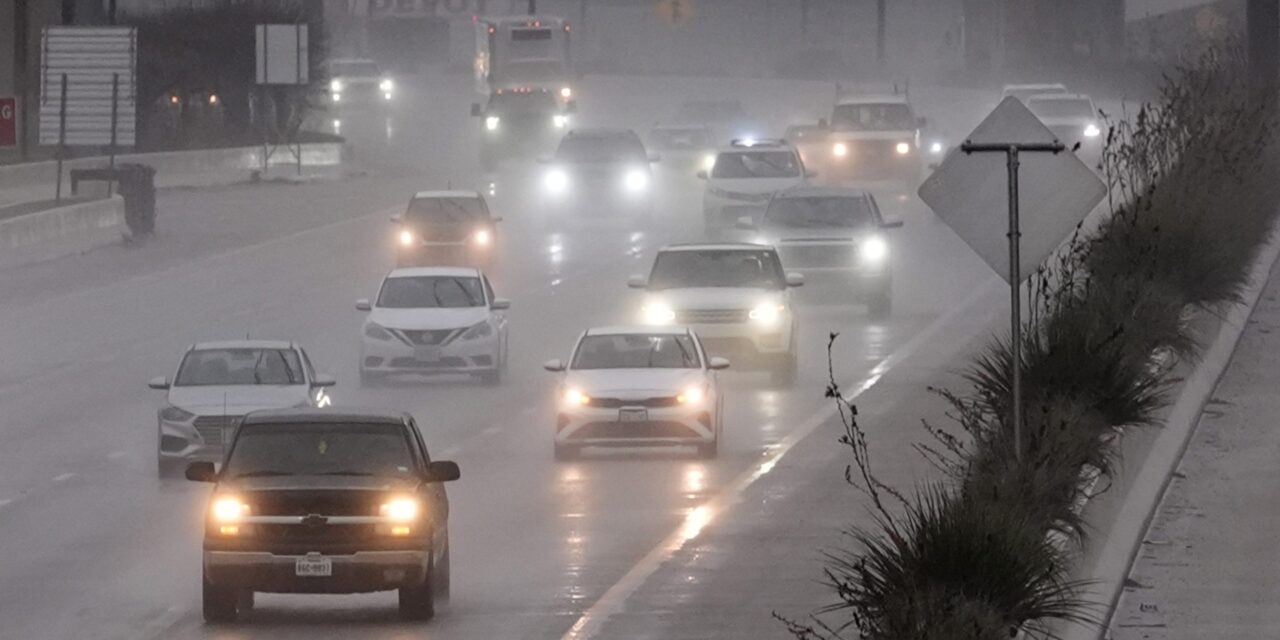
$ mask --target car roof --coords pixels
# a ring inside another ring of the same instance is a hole
[[[658,326],[652,325],[618,325],[614,326],[594,327],[587,330],[584,335],[594,336],[603,335],[627,335],[631,334],[642,335],[684,335],[692,333],[687,326],[675,325]]]
[[[277,409],[255,411],[246,415],[242,424],[314,423],[342,423],[347,422],[393,424],[402,424],[411,418],[408,413],[384,409],[350,407],[334,408],[303,408]]]
[[[456,190],[429,190],[427,191],[421,191],[414,194],[413,199],[429,199],[452,198],[477,198],[482,199],[481,195],[478,191]]]
[[[724,242],[726,243],[683,243],[668,245],[659,250],[659,252],[684,251],[726,251],[756,249],[762,249],[775,250],[772,245],[749,243],[742,242],[740,243]]]
[[[860,95],[849,95],[840,97],[837,101],[837,105],[876,104],[909,104],[908,97],[904,94],[862,94]]]
[[[438,276],[449,277],[478,277],[481,273],[480,269],[470,267],[427,266],[429,267],[409,267],[392,269],[385,278]]]
[[[608,138],[629,137],[638,135],[632,129],[613,127],[592,127],[574,129],[568,132],[565,137],[580,138]]]
[[[287,349],[297,346],[292,341],[263,339],[245,339],[241,340],[209,341],[192,344],[191,350],[217,349]]]
[[[792,198],[835,197],[847,197],[851,198],[868,197],[872,194],[865,190],[845,187],[798,185],[780,191],[775,194],[775,199]]]

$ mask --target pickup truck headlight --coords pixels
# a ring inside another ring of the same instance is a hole
[[[493,329],[490,323],[486,320],[471,326],[461,335],[460,339],[464,341],[473,340],[489,336],[493,334]]]
[[[389,341],[395,337],[382,326],[372,322],[366,322],[364,329],[364,335],[372,339],[382,341]]]
[[[249,505],[236,496],[224,496],[215,499],[211,506],[210,514],[214,522],[221,524],[238,523],[252,511]]]
[[[748,315],[751,320],[759,324],[770,326],[778,324],[786,307],[784,305],[773,303],[759,305],[750,311]]]
[[[860,248],[860,257],[863,262],[868,265],[881,265],[888,256],[889,248],[884,239],[877,236],[872,236],[863,241]]]
[[[160,411],[159,416],[162,420],[169,422],[187,422],[196,415],[178,407],[170,405],[165,407]]]
[[[379,506],[379,515],[394,523],[412,523],[418,519],[420,510],[419,502],[411,497],[396,497]]]

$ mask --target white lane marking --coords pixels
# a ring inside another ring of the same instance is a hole
[[[57,476],[52,479],[52,483],[60,483],[65,481],[75,476],[75,473],[67,472],[69,473],[64,473]]]
[[[641,587],[653,573],[691,540],[697,537],[705,526],[738,501],[745,490],[773,469],[783,456],[819,426],[825,423],[837,413],[835,402],[828,402],[764,455],[763,460],[747,469],[714,498],[691,510],[679,527],[665,538],[583,613],[561,640],[585,640],[596,637],[609,619],[621,611],[627,599]],[[882,360],[868,373],[854,383],[842,386],[848,399],[853,400],[874,386],[884,375],[950,324],[957,317],[981,301],[996,286],[992,283],[976,290],[962,303],[938,318],[899,349]]]

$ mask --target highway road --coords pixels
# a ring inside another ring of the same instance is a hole
[[[841,331],[836,353],[841,371],[855,381],[869,374],[913,341],[996,276],[914,198],[880,186],[874,190],[889,213],[907,223],[894,233],[895,313],[888,321],[871,322],[860,308],[802,308],[800,379],[792,388],[773,388],[765,374],[730,371],[725,436],[718,459],[705,462],[684,451],[602,452],[565,464],[551,460],[552,378],[539,364],[565,355],[579,333],[588,326],[631,322],[639,301],[625,286],[627,275],[646,271],[656,249],[669,242],[700,240],[700,184],[694,177],[659,165],[659,216],[648,229],[612,217],[549,224],[529,205],[536,164],[507,166],[492,176],[479,172],[463,79],[434,77],[406,90],[405,103],[385,117],[359,113],[342,118],[343,133],[352,137],[360,170],[344,179],[162,191],[157,238],[0,273],[0,622],[0,638],[476,638],[561,638],[608,592],[612,599],[669,577],[660,572],[633,572],[688,526],[689,516],[730,490],[766,458],[824,422],[827,334]],[[417,416],[434,457],[458,460],[463,479],[450,485],[453,601],[429,624],[399,621],[394,593],[353,596],[259,596],[257,608],[235,626],[206,626],[200,618],[200,535],[208,485],[155,477],[155,412],[164,396],[145,387],[149,377],[168,374],[189,342],[249,336],[298,339],[319,368],[338,377],[337,404],[402,408]],[[356,369],[362,315],[352,302],[371,295],[391,263],[391,215],[419,188],[486,188],[494,183],[493,209],[504,219],[493,277],[498,294],[511,299],[511,373],[498,389],[457,378],[407,379],[360,389]],[[582,121],[646,127],[684,95],[734,92],[778,119],[820,111],[830,103],[830,86],[790,83],[590,78],[581,90]],[[958,100],[921,91],[920,112],[937,119],[973,122]],[[904,441],[884,463],[923,468],[925,463]]]

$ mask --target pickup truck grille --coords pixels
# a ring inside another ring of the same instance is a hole
[[[675,323],[680,324],[719,324],[744,323],[748,321],[749,310],[743,309],[705,309],[701,310],[682,310],[676,311]]]
[[[284,491],[263,491],[251,492],[245,499],[251,506],[253,515],[274,516],[304,516],[314,514],[326,516],[376,516],[381,499],[386,495],[375,491],[330,491],[286,490]]]
[[[651,408],[656,408],[669,407],[678,405],[678,401],[676,397],[672,396],[666,397],[658,397],[638,399],[603,398],[593,397],[588,401],[588,406],[599,408],[642,407]]]
[[[852,268],[856,266],[858,257],[856,245],[851,243],[833,244],[806,244],[800,243],[792,244],[784,242],[778,245],[779,256],[785,269],[824,268]]]
[[[315,526],[287,524],[255,524],[255,539],[270,543],[333,544],[354,543],[374,539],[376,535],[375,525],[319,525]]]

